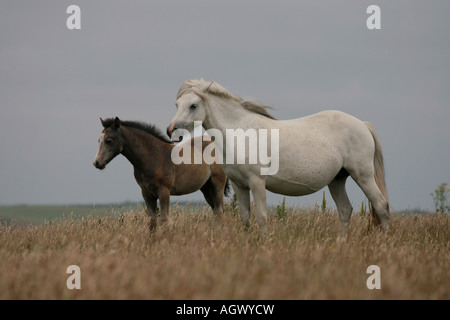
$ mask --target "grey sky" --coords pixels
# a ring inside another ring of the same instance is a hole
[[[174,114],[176,92],[184,80],[199,77],[216,81],[233,93],[245,97],[253,97],[276,108],[273,114],[280,119],[301,117],[326,109],[340,109],[375,125],[383,147],[390,200],[395,210],[410,207],[433,208],[430,192],[442,182],[450,182],[450,34],[450,1],[348,1],[180,1],[34,1],[2,0],[0,7],[0,204],[59,204],[120,202],[126,200],[141,201],[140,189],[134,180],[131,164],[121,156],[111,162],[105,171],[99,172],[92,165],[101,128],[99,117],[119,116],[123,119],[147,121],[165,129]],[[70,31],[66,27],[66,9],[72,3],[81,7],[81,30]],[[381,6],[381,30],[367,30],[367,8],[371,3]],[[323,197],[321,192],[311,196],[288,199],[288,203],[297,206],[312,204]],[[350,180],[348,184],[351,201],[357,209],[364,197]],[[275,204],[281,202],[282,196],[270,194],[269,201]],[[197,193],[177,199],[202,199]]]

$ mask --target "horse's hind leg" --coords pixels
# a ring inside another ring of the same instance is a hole
[[[346,192],[345,185],[348,174],[346,171],[341,171],[332,181],[328,186],[331,195],[333,199],[336,204],[340,219],[340,236],[344,236],[348,228],[349,223],[352,212],[353,209]]]
[[[360,186],[366,196],[369,200],[374,211],[374,221],[376,226],[381,224],[382,230],[387,230],[389,226],[389,205],[387,199],[383,195],[381,191],[377,185],[374,176],[370,176],[366,178],[362,177],[354,178],[355,182]]]

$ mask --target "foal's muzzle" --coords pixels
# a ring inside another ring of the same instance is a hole
[[[93,164],[97,169],[102,170],[107,166],[105,164],[101,164],[97,161],[99,160],[95,160],[93,163]]]

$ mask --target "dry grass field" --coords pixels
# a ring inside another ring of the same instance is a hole
[[[171,212],[169,223],[150,237],[147,228],[148,221],[143,210],[131,210],[127,212],[79,219],[69,216],[61,221],[35,226],[0,226],[0,299],[274,299],[450,299],[450,224],[448,215],[392,215],[392,228],[387,234],[374,230],[368,232],[368,218],[354,214],[346,240],[338,240],[338,218],[335,211],[305,210],[294,210],[281,219],[270,216],[267,235],[259,233],[254,221],[252,229],[246,232],[242,230],[239,217],[228,208],[221,225],[217,226],[209,208],[183,208],[175,206]],[[381,273],[381,289],[369,290],[366,285],[367,277],[366,268],[371,265],[379,265]],[[65,283],[70,275],[66,273],[68,265],[79,265],[81,272],[81,290],[69,290]]]

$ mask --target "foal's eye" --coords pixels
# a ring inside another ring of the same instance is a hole
[[[195,110],[196,109],[198,105],[196,104],[192,104],[190,107],[191,110]]]

